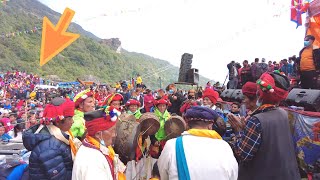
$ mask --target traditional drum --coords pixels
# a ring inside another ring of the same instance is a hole
[[[175,116],[171,116],[170,119],[165,122],[165,126],[164,127],[166,134],[166,138],[167,140],[175,138],[181,136],[181,133],[185,131],[186,129],[186,123],[182,117],[177,115],[173,115]]]
[[[127,162],[135,159],[135,152],[137,145],[139,135],[140,131],[140,127],[138,122],[136,122],[136,119],[134,115],[125,114],[121,114],[118,121],[116,126],[117,134],[115,141],[114,148],[115,152],[118,154],[121,161],[126,164]]]
[[[144,113],[140,118],[140,130],[143,135],[154,135],[158,131],[160,127],[159,119],[154,113],[146,112],[148,113]]]

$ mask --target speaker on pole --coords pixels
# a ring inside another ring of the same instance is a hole
[[[192,54],[184,53],[182,56],[179,72],[179,76],[178,81],[181,82],[188,82],[188,71],[191,69],[192,65],[192,60],[193,56]]]
[[[194,84],[198,84],[199,82],[199,70],[194,68],[193,68],[189,70],[188,73],[188,77],[187,82]]]

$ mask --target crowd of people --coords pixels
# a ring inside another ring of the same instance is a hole
[[[242,89],[245,96],[244,103],[247,109],[245,116],[240,116],[240,106],[239,102],[233,102],[229,112],[224,111],[218,93],[213,86],[207,86],[203,91],[189,90],[185,94],[173,84],[168,85],[166,89],[152,91],[139,84],[131,91],[127,90],[125,84],[119,89],[75,87],[71,89],[56,89],[46,90],[33,88],[35,84],[39,82],[39,77],[18,72],[8,73],[1,79],[2,91],[0,136],[2,141],[9,142],[13,140],[22,141],[26,149],[30,152],[28,174],[30,179],[89,179],[93,178],[116,179],[252,179],[300,179],[298,167],[286,112],[279,108],[278,104],[288,94],[289,82],[287,77],[277,72],[265,73],[259,78],[258,84],[251,82],[244,84]],[[113,148],[114,139],[117,135],[117,122],[122,114],[134,115],[136,123],[145,113],[153,113],[158,119],[160,127],[153,135],[140,135],[135,158],[128,162],[122,162],[123,157],[119,157]],[[187,124],[188,129],[179,137],[168,140],[164,127],[165,122],[175,115],[181,116]],[[270,171],[265,171],[265,167],[270,167]]]
[[[301,178],[289,124],[288,114],[278,104],[287,97],[290,87],[290,78],[297,74],[297,66],[302,70],[303,64],[309,56],[305,50],[309,50],[307,45],[299,58],[291,57],[289,61],[283,60],[281,64],[273,63],[265,64],[264,58],[261,64],[257,58],[251,67],[248,62],[244,60],[242,69],[236,62],[231,62],[228,66],[230,73],[229,88],[241,88],[244,96],[242,104],[232,101],[229,108],[224,107],[219,96],[220,86],[217,82],[213,87],[210,83],[203,89],[178,90],[175,84],[169,84],[166,88],[153,91],[144,85],[141,78],[129,86],[124,82],[117,83],[114,87],[93,85],[89,87],[81,86],[75,86],[65,89],[61,88],[43,89],[38,86],[43,81],[39,76],[17,71],[5,73],[0,79],[0,139],[1,143],[22,142],[24,146],[29,152],[28,165],[21,170],[19,179],[26,176],[30,179],[72,179],[77,180],[98,178],[99,179],[208,179],[243,180],[252,179],[297,180]],[[149,118],[155,120],[146,130],[129,135],[137,136],[136,149],[132,150],[135,158],[128,159],[129,155],[120,155],[114,148],[114,144],[119,132],[119,123],[127,119],[138,124]],[[165,131],[165,124],[175,116],[181,117],[185,124],[184,131],[178,137],[172,137]],[[314,41],[308,35],[305,40]],[[296,64],[296,59],[300,59],[300,65]],[[240,110],[245,105],[245,111]],[[301,82],[303,86],[308,83]]]
[[[228,88],[233,89],[240,89],[247,82],[256,82],[263,73],[267,72],[271,72],[278,71],[283,74],[287,76],[291,80],[291,88],[315,89],[320,89],[320,48],[313,45],[315,38],[312,34],[305,37],[304,48],[300,52],[297,58],[295,54],[287,59],[283,59],[279,62],[270,60],[267,62],[265,58],[259,59],[260,58],[255,58],[254,62],[251,63],[247,60],[243,60],[242,65],[239,63],[234,61],[230,62],[227,66],[229,71],[229,79]]]

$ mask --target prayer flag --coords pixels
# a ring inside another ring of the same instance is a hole
[[[292,0],[291,3],[291,21],[295,22],[297,24],[297,28],[302,25],[302,19],[301,15],[306,12],[309,6],[310,2],[310,0]]]

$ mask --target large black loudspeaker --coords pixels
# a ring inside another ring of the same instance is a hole
[[[191,69],[192,65],[192,60],[193,56],[192,54],[184,53],[182,56],[179,72],[179,74],[178,81],[181,82],[188,82],[188,71]]]
[[[286,100],[285,101],[286,104],[290,106],[299,106],[304,107],[304,110],[309,111],[320,112],[320,90],[312,89],[303,89],[293,88],[289,93]]]
[[[237,102],[241,103],[243,99],[243,97],[242,90],[240,89],[228,89],[224,90],[220,95],[220,98],[224,101],[233,102]]]
[[[194,84],[198,84],[199,82],[199,71],[200,70],[196,69],[193,68],[189,70],[188,73],[188,77],[187,82]]]
[[[220,98],[224,101],[231,101],[231,97],[233,93],[235,90],[236,89],[226,89],[220,94]]]
[[[235,90],[232,95],[231,98],[231,99],[234,103],[234,101],[241,103],[243,100],[243,96],[242,89],[235,89]]]

